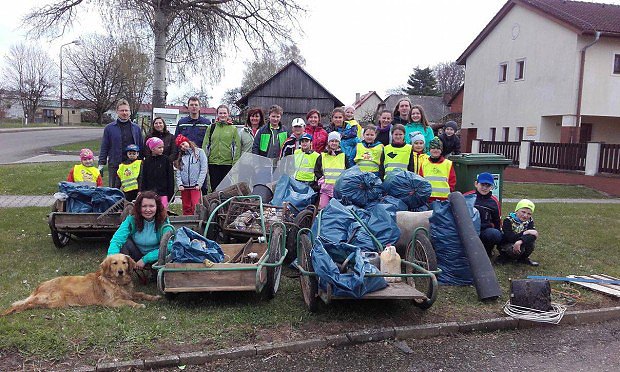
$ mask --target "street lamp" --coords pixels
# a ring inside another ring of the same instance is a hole
[[[62,53],[63,47],[72,44],[80,45],[80,40],[77,40],[77,39],[70,42],[61,45],[60,48],[60,117],[59,126],[62,126],[62,123],[64,119],[63,114],[63,76],[62,78],[63,70],[63,66],[62,68],[63,62]]]

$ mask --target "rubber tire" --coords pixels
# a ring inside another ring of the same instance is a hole
[[[300,285],[304,301],[307,307],[310,312],[317,312],[319,304],[318,289],[318,282],[315,276],[309,276],[301,274],[300,277]],[[298,257],[300,266],[306,271],[313,272],[313,268],[310,255],[312,248],[312,244],[308,235],[309,234],[302,234],[300,238],[301,252],[301,257]]]
[[[311,228],[314,221],[315,215],[313,211],[308,209],[305,209],[300,212],[299,212],[295,218],[295,224],[300,228],[298,229],[305,228]]]
[[[52,240],[55,246],[59,249],[65,247],[69,243],[70,239],[70,234],[66,233],[60,233],[55,227],[53,221],[53,213],[57,211],[55,204],[52,209],[52,213],[48,217],[48,224],[50,229]]]
[[[167,251],[167,246],[168,242],[172,236],[173,235],[173,231],[167,231],[162,237],[160,242],[158,260],[157,265],[161,266],[165,265],[166,261]]]
[[[273,299],[278,291],[279,287],[282,269],[280,265],[279,267],[267,267],[267,278],[265,286],[263,290],[264,295],[268,299]],[[281,227],[278,226],[274,228],[269,241],[269,255],[267,259],[267,263],[275,263],[279,261],[282,255],[281,248],[281,243],[283,231]]]
[[[408,246],[406,253],[407,260],[411,262],[418,261],[422,262],[421,266],[430,271],[433,271],[437,269],[437,259],[432,244],[424,231],[420,230],[415,234],[415,245],[413,248],[411,241]],[[432,298],[434,289],[431,278],[423,277],[416,277],[414,278],[407,278],[407,283],[411,285],[415,285],[415,288],[426,295],[427,300],[414,300],[414,305],[422,309],[427,309],[431,307],[433,303],[430,299]],[[406,271],[408,273],[412,273],[413,269],[407,266]]]

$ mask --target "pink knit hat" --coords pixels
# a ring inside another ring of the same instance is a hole
[[[150,149],[152,150],[156,147],[163,144],[164,143],[163,140],[157,137],[152,137],[146,140],[146,146]]]
[[[93,159],[94,157],[93,151],[87,148],[83,148],[85,149],[81,149],[80,154],[80,159],[83,160]]]

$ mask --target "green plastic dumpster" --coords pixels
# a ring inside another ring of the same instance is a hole
[[[452,155],[448,158],[453,162],[453,164],[457,179],[456,190],[464,193],[474,189],[474,183],[479,173],[488,172],[493,174],[495,182],[492,193],[495,196],[502,202],[503,177],[503,171],[508,165],[512,164],[512,160],[506,158],[502,155],[498,154],[478,153],[464,153],[466,154]]]

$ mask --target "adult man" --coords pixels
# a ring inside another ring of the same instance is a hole
[[[118,178],[117,171],[120,164],[128,159],[124,149],[129,145],[133,144],[138,146],[142,146],[143,140],[141,130],[139,126],[130,120],[131,111],[129,104],[124,98],[117,102],[116,109],[118,119],[106,125],[104,129],[99,157],[99,168],[101,169],[104,165],[108,164],[109,186],[111,187],[120,188],[120,179]]]
[[[189,116],[181,118],[178,122],[175,132],[175,138],[180,134],[182,134],[190,140],[195,143],[198,148],[202,148],[204,138],[208,127],[212,123],[206,118],[200,116],[200,102],[199,97],[193,96],[188,99],[188,104]]]

